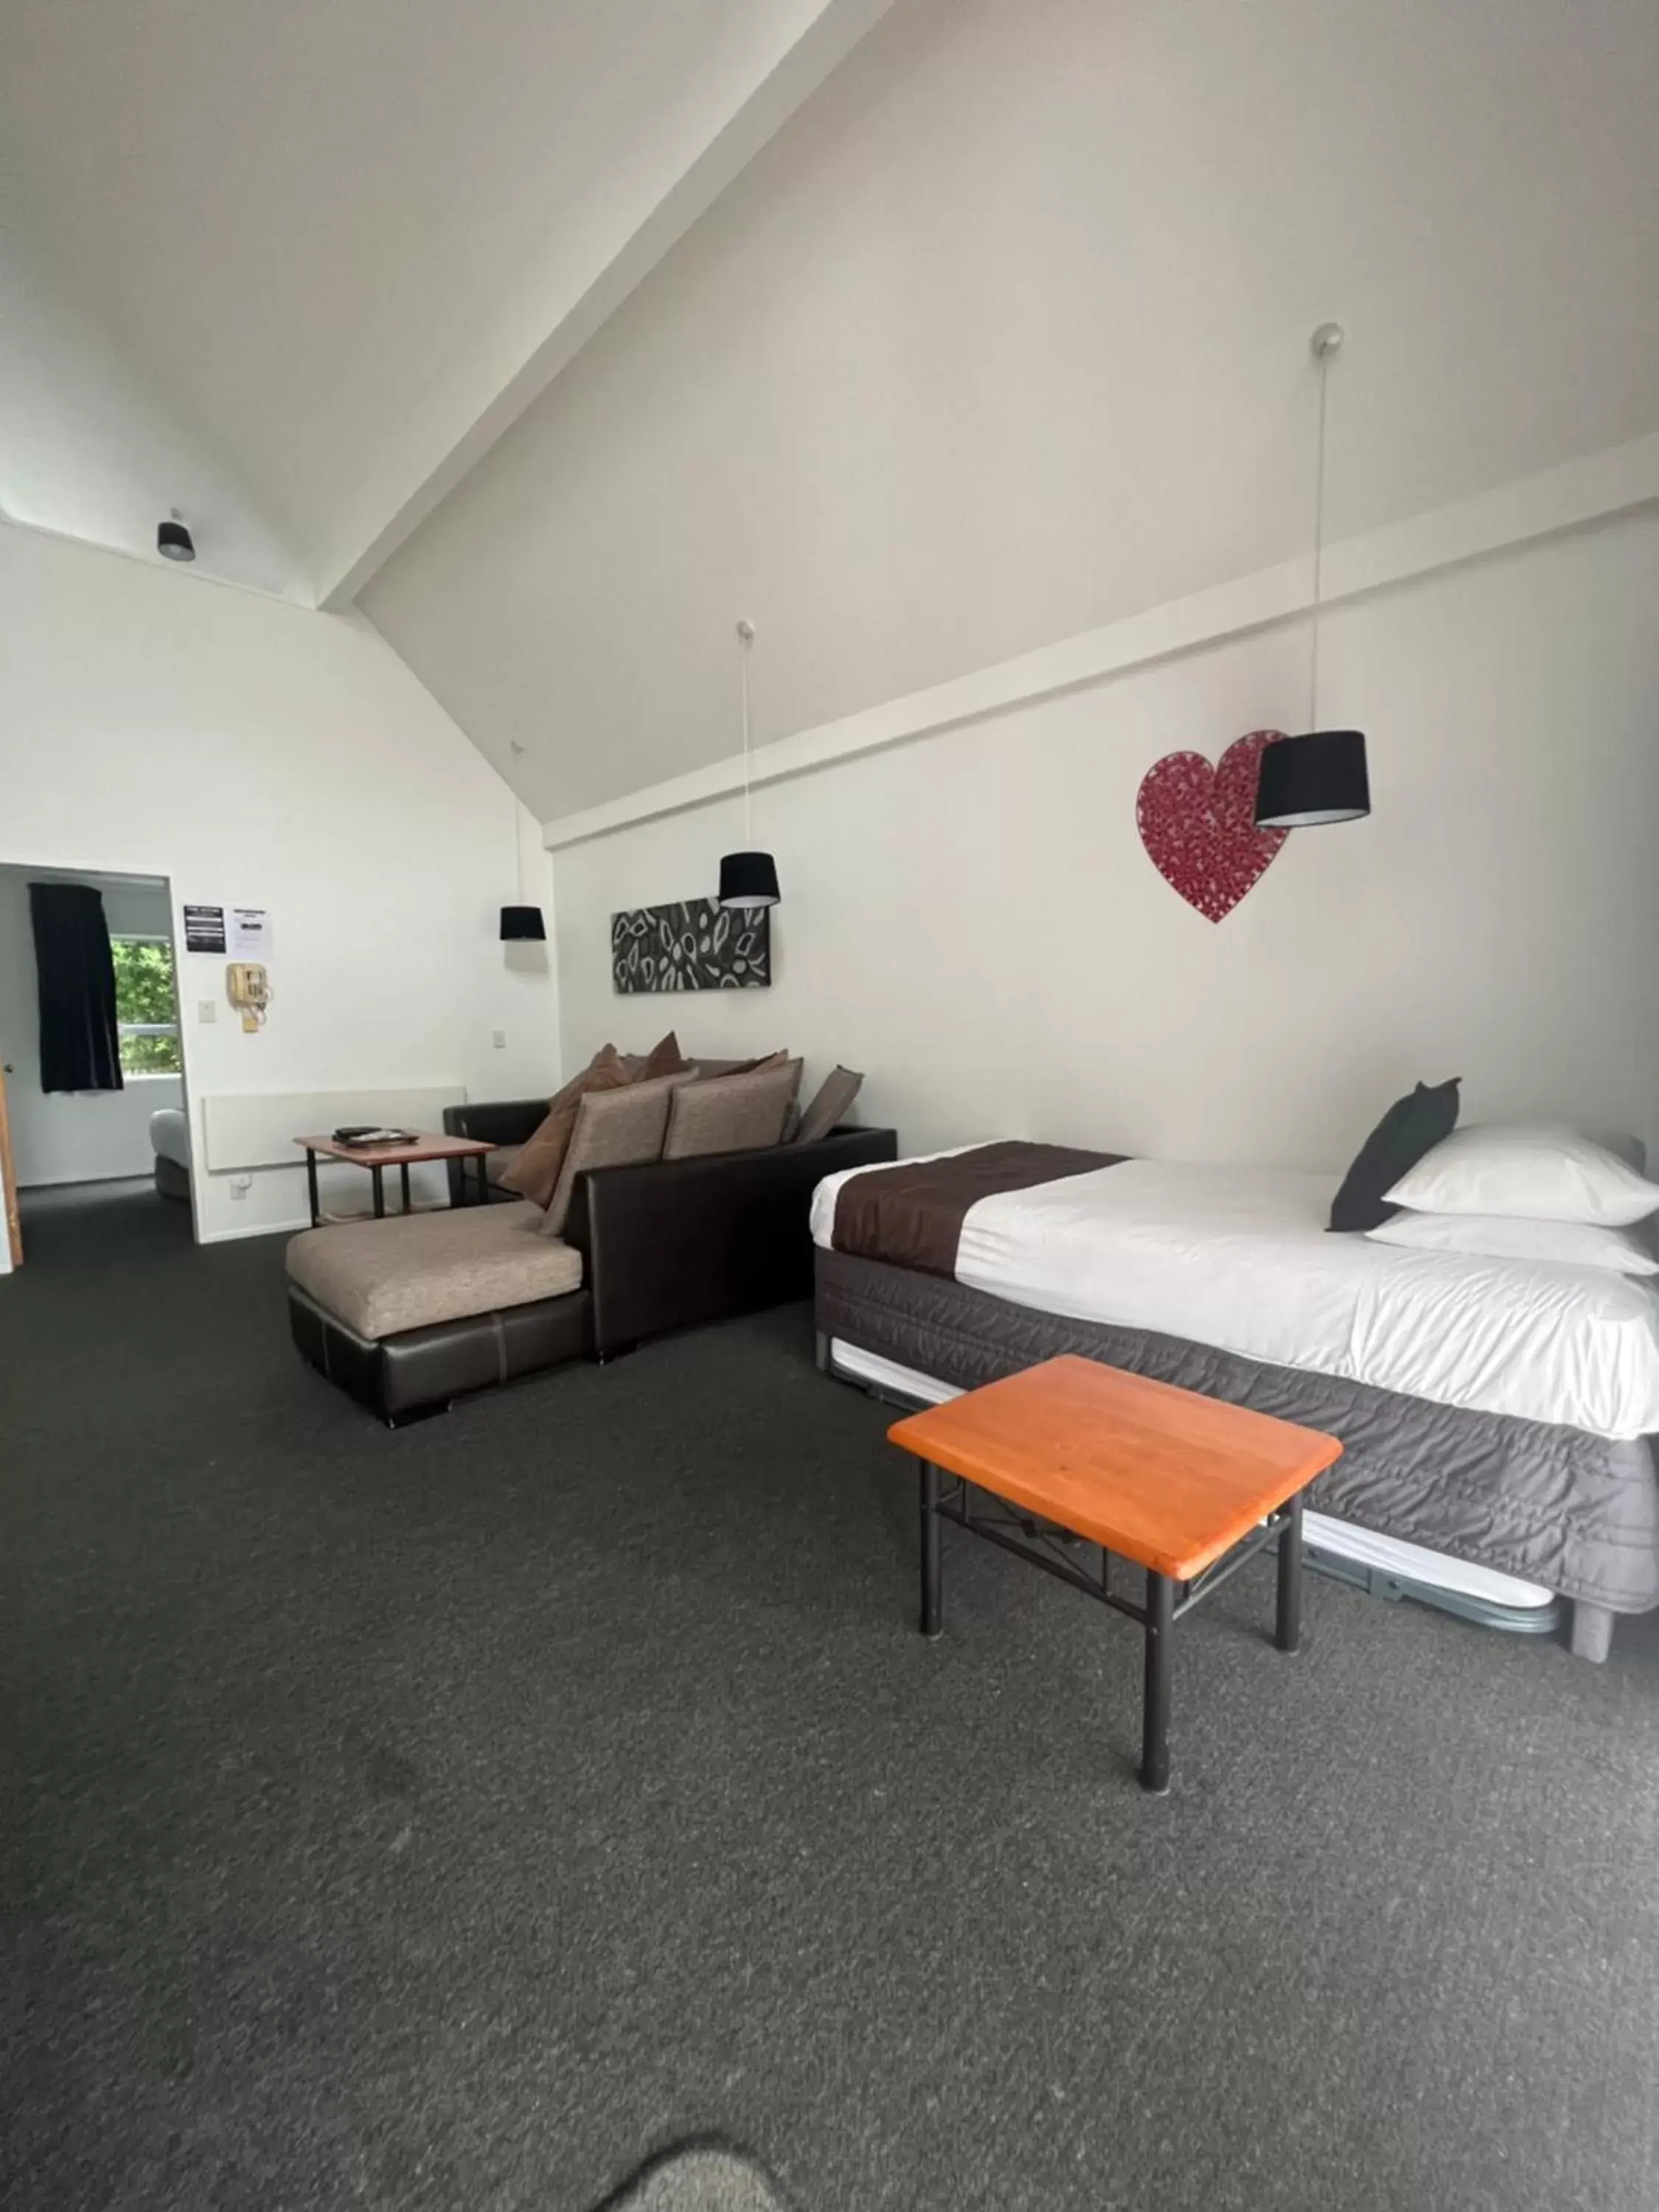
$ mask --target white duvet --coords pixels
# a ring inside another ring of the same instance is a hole
[[[980,1201],[965,1216],[956,1279],[1015,1304],[1077,1319],[1162,1332],[1265,1362],[1337,1376],[1442,1403],[1573,1426],[1610,1439],[1659,1432],[1659,1297],[1650,1282],[1588,1267],[1401,1249],[1326,1231],[1336,1178],[1203,1164],[1136,1160]],[[815,1241],[829,1248],[842,1174],[818,1185],[811,1212]]]

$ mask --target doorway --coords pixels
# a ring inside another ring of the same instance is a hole
[[[170,882],[161,875],[7,865],[0,865],[0,1170],[4,1181],[5,1234],[0,1237],[0,1273],[27,1261],[30,1214],[56,1218],[81,1204],[106,1204],[123,1195],[164,1208],[186,1241],[192,1236],[189,1129],[178,997],[178,966]],[[115,1040],[85,1090],[43,1087],[40,994],[32,885],[79,885],[97,895],[113,975]]]

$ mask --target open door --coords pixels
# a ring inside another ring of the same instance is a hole
[[[9,1065],[0,1067],[0,1203],[3,1207],[5,1239],[12,1269],[21,1265],[23,1255],[7,1103],[5,1077],[10,1071]]]

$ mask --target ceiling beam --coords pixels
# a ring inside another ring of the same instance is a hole
[[[329,580],[324,577],[318,604],[336,612],[352,603],[378,570],[499,439],[538,398],[619,307],[892,4],[892,0],[827,0],[811,25],[613,254],[562,307],[547,335],[504,387],[428,470]]]
[[[1311,562],[1304,556],[1227,581],[985,668],[772,742],[542,824],[542,842],[553,852],[732,795],[1024,708],[1298,617],[1313,605]],[[1486,557],[1659,507],[1659,433],[1653,434],[1325,547],[1320,605],[1330,609]]]

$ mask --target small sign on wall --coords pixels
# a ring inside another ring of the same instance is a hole
[[[185,948],[187,952],[223,955],[227,950],[225,911],[222,906],[185,903],[183,909],[185,927]]]

